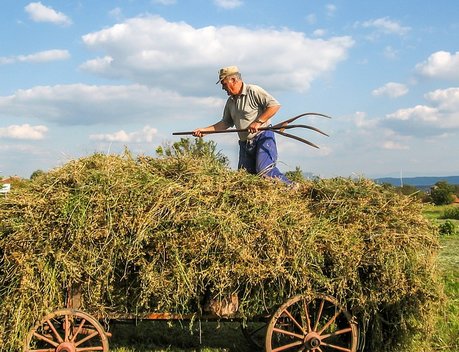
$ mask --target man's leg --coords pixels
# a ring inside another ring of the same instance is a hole
[[[283,174],[280,171],[276,166],[277,158],[277,148],[273,131],[265,131],[259,134],[256,138],[256,142],[257,146],[256,151],[256,173],[262,176],[268,177],[277,178],[287,184],[292,184],[292,182]]]
[[[239,141],[239,156],[238,169],[244,169],[248,172],[252,174],[257,174],[256,167],[256,162],[255,143],[247,141]]]

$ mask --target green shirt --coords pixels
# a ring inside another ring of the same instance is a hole
[[[230,96],[227,101],[223,113],[222,120],[230,127],[234,126],[238,129],[245,129],[263,113],[268,107],[280,105],[279,102],[262,88],[256,85],[247,84],[243,83],[241,94],[236,96]],[[249,134],[248,132],[239,132],[239,139],[243,141],[253,138],[256,134],[256,133]],[[270,125],[270,118],[262,126],[264,127]]]

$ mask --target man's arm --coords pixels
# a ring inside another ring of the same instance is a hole
[[[248,130],[251,133],[257,132],[260,127],[268,120],[278,112],[281,106],[279,105],[269,106],[254,122],[253,122],[249,125]]]
[[[198,137],[202,137],[205,133],[203,132],[210,132],[214,131],[225,130],[229,128],[229,127],[225,121],[222,120],[210,126],[203,128],[199,128],[194,130],[193,132],[193,136]]]

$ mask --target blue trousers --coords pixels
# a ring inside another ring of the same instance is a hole
[[[276,178],[287,184],[293,183],[283,174],[280,171],[276,166],[277,156],[277,148],[274,133],[275,132],[267,130],[261,132],[251,140],[245,141],[239,141],[240,150],[239,151],[239,160],[238,167],[239,169],[243,168],[248,172],[252,174],[257,174],[261,176]]]

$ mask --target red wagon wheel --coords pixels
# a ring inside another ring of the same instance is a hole
[[[42,319],[29,333],[25,343],[24,352],[87,352],[98,351],[109,352],[109,347],[107,336],[99,322],[91,316],[85,313],[71,309],[64,309],[53,312]]]
[[[357,348],[358,334],[357,324],[349,313],[333,298],[329,296],[317,296],[311,299],[300,295],[290,299],[281,306],[273,315],[268,325],[265,342],[265,348],[267,352],[291,351],[337,352],[339,351],[348,352],[356,352]]]

